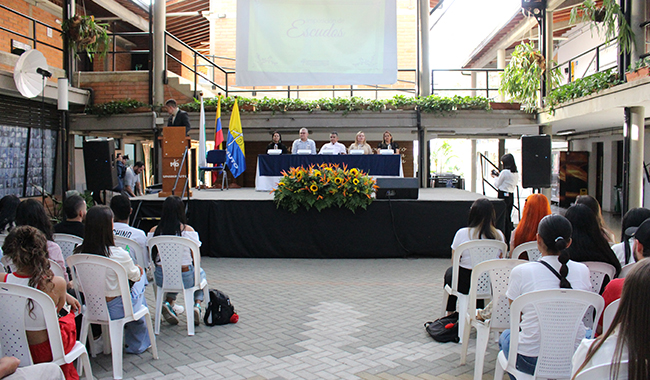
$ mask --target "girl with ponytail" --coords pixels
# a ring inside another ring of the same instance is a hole
[[[506,295],[511,302],[518,297],[528,292],[551,289],[568,288],[589,291],[591,286],[589,269],[583,264],[571,261],[566,250],[572,243],[572,227],[570,222],[561,215],[548,215],[541,220],[538,227],[536,241],[542,256],[539,262],[531,262],[519,265],[512,270]],[[534,310],[533,306],[529,305],[522,310],[517,358],[517,369],[525,373],[534,374],[536,364],[540,346],[540,328],[538,318]],[[506,329],[499,339],[500,346],[507,357],[510,345],[510,331]],[[585,337],[585,328],[582,324],[576,332],[577,336],[576,345]]]
[[[78,310],[80,306],[78,300],[66,293],[66,282],[63,278],[54,276],[50,268],[48,257],[46,236],[35,227],[27,226],[20,226],[12,229],[5,239],[2,249],[4,255],[11,259],[13,272],[9,274],[0,274],[0,282],[12,283],[39,289],[48,295],[53,300],[58,312],[61,312],[67,302],[72,308],[72,312],[61,318],[60,328],[62,332],[62,337],[73,337],[72,341],[64,341],[64,347],[67,354],[74,345],[76,338],[76,330],[74,322],[74,311]],[[42,310],[30,300],[27,305],[24,318],[27,339],[34,364],[53,361],[48,335]],[[78,375],[72,363],[61,366],[67,379],[79,379]],[[66,342],[72,344],[66,346]]]

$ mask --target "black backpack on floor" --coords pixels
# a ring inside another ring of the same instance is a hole
[[[459,319],[458,311],[446,316],[438,319],[432,322],[426,322],[424,325],[426,330],[431,336],[435,340],[442,343],[451,342],[459,343],[458,317]]]
[[[238,318],[232,318],[236,313],[234,308],[231,303],[230,298],[224,293],[216,289],[209,289],[209,302],[204,317],[204,322],[206,326],[222,325],[237,322]]]

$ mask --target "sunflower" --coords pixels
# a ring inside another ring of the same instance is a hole
[[[343,183],[343,179],[340,177],[336,177],[334,180],[335,184],[337,185],[341,185]]]
[[[317,192],[319,188],[318,187],[315,183],[312,183],[312,184],[309,189],[310,190],[314,193],[316,193]]]
[[[321,176],[322,176],[322,172],[319,170],[314,170],[313,173],[313,175],[317,178]]]
[[[351,169],[350,169],[349,173],[351,174],[349,175],[353,175],[355,176],[359,174],[359,173],[358,169],[354,168],[353,168]]]
[[[355,177],[352,181],[354,185],[358,185],[359,184],[359,180],[356,178]]]

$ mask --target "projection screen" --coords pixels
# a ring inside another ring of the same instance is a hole
[[[238,0],[237,15],[236,85],[241,86],[331,85],[364,84],[368,85],[391,84],[397,82],[396,4],[396,0]]]

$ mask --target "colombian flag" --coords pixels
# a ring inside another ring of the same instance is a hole
[[[235,99],[230,120],[227,144],[227,164],[231,172],[235,178],[245,171],[246,167],[244,141],[237,99]]]
[[[214,149],[221,149],[221,145],[224,140],[221,121],[221,96],[219,93],[218,98],[218,103],[216,111],[215,129],[214,142]],[[212,183],[216,183],[218,176],[218,172],[212,170]]]

